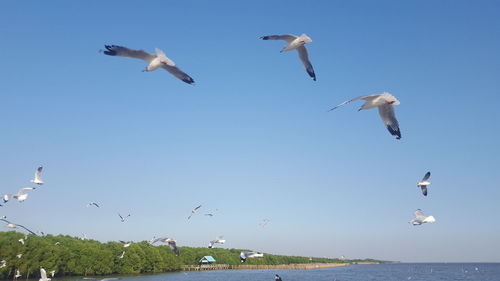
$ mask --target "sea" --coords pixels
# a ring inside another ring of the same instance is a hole
[[[298,270],[269,269],[265,270],[218,270],[181,272],[147,275],[112,276],[108,277],[95,277],[96,281],[106,278],[117,278],[123,281],[274,281],[275,274],[280,275],[283,281],[405,281],[451,281],[466,280],[489,281],[500,281],[500,263],[391,263],[389,264],[363,265],[351,265],[343,267],[326,268],[320,269]],[[83,280],[82,277],[56,278],[52,281],[74,281]],[[86,276],[86,280],[91,279]]]

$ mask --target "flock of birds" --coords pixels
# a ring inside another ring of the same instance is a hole
[[[148,72],[161,68],[167,71],[175,77],[188,84],[192,84],[195,82],[193,78],[179,68],[174,61],[168,58],[162,50],[156,48],[155,53],[149,53],[145,51],[132,49],[126,47],[114,45],[105,45],[106,50],[102,51],[105,55],[125,57],[140,59],[149,63],[143,71]],[[359,96],[344,102],[330,109],[329,112],[339,107],[354,101],[363,100],[365,101],[358,111],[374,108],[378,108],[379,114],[389,133],[397,139],[401,139],[401,133],[393,106],[400,104],[399,100],[389,93],[384,93],[371,95]],[[306,71],[311,78],[316,82],[316,75],[308,56],[308,52],[305,45],[313,40],[305,34],[298,36],[287,34],[283,35],[273,35],[263,36],[259,39],[266,40],[283,40],[288,44],[282,48],[280,52],[296,50],[301,61],[304,66]],[[16,194],[3,194],[3,204],[14,198],[20,202],[25,201],[28,197],[29,192],[44,184],[41,175],[43,168],[41,165],[36,171],[34,179],[30,181],[38,187],[27,187],[21,188]],[[435,222],[434,216],[425,216],[422,210],[417,209],[414,214],[415,218],[408,223],[414,225],[418,225]],[[175,255],[179,255],[180,253],[175,240],[169,237],[154,238],[149,241],[152,245],[160,242],[168,244]],[[421,188],[423,196],[427,196],[430,176],[430,172],[427,172],[421,181],[417,182],[417,186]],[[258,258],[263,257],[263,253],[253,252],[241,252],[239,261],[244,262],[249,258]],[[6,227],[13,229],[19,227],[24,229],[32,234],[37,235],[36,233],[21,225],[6,220],[5,216],[0,219],[6,223]],[[209,242],[208,248],[212,248],[216,244],[224,244],[225,241],[222,236],[219,236]],[[50,280],[42,267],[40,270],[41,276],[40,281],[46,281]],[[187,219],[189,219],[199,211],[201,204],[192,210]],[[93,207],[100,208],[100,204],[96,202],[89,202],[86,207]],[[124,216],[118,213],[121,222],[125,222],[131,215]],[[265,227],[271,220],[265,219],[258,225]],[[130,246],[131,242],[120,241],[125,249]],[[6,260],[0,261],[0,268],[6,267]],[[205,216],[214,216],[216,213],[206,213]],[[126,251],[123,251],[119,258],[124,258]],[[15,277],[21,276],[18,269]],[[81,239],[87,240],[85,233]],[[19,240],[24,244],[24,239]],[[51,272],[53,278],[54,272]],[[22,254],[17,257],[21,258]]]

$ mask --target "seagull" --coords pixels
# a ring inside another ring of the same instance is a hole
[[[352,99],[344,102],[330,109],[329,112],[341,106],[356,100],[361,100],[361,99],[366,101],[357,111],[378,107],[380,116],[384,124],[387,128],[391,135],[396,136],[396,139],[400,139],[401,135],[398,122],[395,116],[393,105],[398,105],[401,103],[396,98],[389,93],[385,92],[384,93],[371,95],[361,96]]]
[[[7,203],[9,201],[10,197],[10,195],[8,194],[4,194],[2,198],[3,199],[3,203]]]
[[[15,228],[20,227],[24,229],[34,235],[36,235],[37,234],[27,228],[19,224],[15,224],[3,218],[0,218],[0,221],[2,221],[6,223],[7,223],[6,226],[8,228]]]
[[[84,241],[87,240],[88,240],[88,239],[85,233],[83,233],[81,238],[80,239]]]
[[[98,207],[96,208],[100,208],[100,206],[95,202],[89,202],[87,205],[87,207],[92,206],[92,205]]]
[[[312,42],[312,39],[305,34],[303,34],[297,37],[297,36],[289,34],[283,35],[275,35],[263,36],[259,39],[266,40],[284,40],[289,44],[283,48],[280,52],[288,51],[290,50],[297,49],[300,59],[305,67],[307,72],[312,79],[316,82],[316,76],[313,69],[312,65],[309,60],[308,55],[307,49],[305,48],[305,44]]]
[[[241,252],[240,255],[240,260],[242,263],[246,261],[247,258],[259,258],[263,257],[263,253],[257,252]]]
[[[53,244],[55,245],[60,245],[60,242],[58,241]]]
[[[130,218],[130,214],[126,215],[128,216],[123,217],[122,215],[118,214],[121,220],[121,222],[125,222],[125,221],[129,216]]]
[[[0,268],[2,268],[6,267],[7,263],[6,260],[1,260],[0,263]]]
[[[52,278],[47,278],[47,276],[46,272],[44,268],[40,268],[40,273],[41,279],[40,277],[39,281],[50,281],[51,279]]]
[[[24,239],[22,238],[18,240],[20,243],[24,245],[25,243]]]
[[[138,50],[130,49],[126,47],[114,45],[105,45],[106,51],[104,51],[104,54],[112,56],[118,56],[134,58],[140,59],[145,61],[149,64],[142,72],[148,72],[156,70],[160,67],[164,69],[179,79],[189,84],[195,83],[194,82],[193,78],[179,69],[173,61],[167,57],[163,51],[157,48],[155,50],[156,54],[149,53],[142,50]]]
[[[29,181],[38,185],[43,185],[44,183],[42,179],[41,178],[41,173],[43,169],[43,167],[42,166],[38,167],[35,173],[35,178],[32,180]]]
[[[117,257],[121,259],[124,257],[125,252],[124,250],[120,256]]]
[[[23,254],[21,253],[19,254],[16,255],[16,256],[19,260],[21,258]]]
[[[214,244],[218,243],[220,244],[224,244],[226,240],[222,239],[223,237],[224,236],[219,236],[217,237],[213,240],[209,242],[208,248],[212,248],[214,245]]]
[[[15,279],[16,279],[22,276],[20,273],[19,269],[17,269],[16,272],[15,277],[14,275]]]
[[[129,247],[132,243],[133,242],[128,242],[128,243],[122,240],[118,240],[122,243],[123,243],[123,247],[125,248]]]
[[[436,221],[434,217],[432,216],[425,216],[421,209],[417,209],[414,213],[415,217],[416,218],[412,220],[408,223],[410,223],[413,225],[420,225],[424,223],[433,223]]]
[[[157,238],[150,243],[153,244],[157,242],[160,242],[167,243],[176,256],[180,255],[179,254],[179,251],[176,245],[176,241],[170,238],[166,237],[161,237],[163,238]]]
[[[193,214],[194,215],[197,211],[200,207],[201,208],[202,205],[200,205],[198,206],[191,211],[191,213],[188,217],[189,220]]]
[[[210,216],[211,217],[215,216],[215,215],[218,210],[217,208],[215,211],[216,212],[212,212],[204,214],[206,216]]]
[[[13,198],[17,199],[20,202],[22,202],[27,199],[28,195],[27,191],[36,189],[33,187],[27,187],[20,189],[17,194],[13,194],[12,197]]]
[[[263,219],[261,223],[259,223],[260,226],[264,228],[270,221],[270,219],[266,219],[268,218],[264,219]]]
[[[49,272],[51,275],[51,277],[54,277],[56,271],[54,270],[53,270]]]
[[[421,189],[424,196],[427,196],[427,186],[431,184],[428,180],[430,177],[431,173],[429,172],[427,172],[421,181],[417,183],[417,187],[418,185]]]

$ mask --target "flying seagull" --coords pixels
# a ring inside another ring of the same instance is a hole
[[[396,98],[389,93],[385,92],[384,93],[371,95],[361,96],[352,99],[344,102],[330,109],[329,112],[341,106],[356,100],[364,100],[366,101],[358,110],[370,109],[378,106],[380,116],[384,124],[387,128],[391,135],[396,136],[396,139],[400,139],[401,135],[398,122],[395,116],[393,105],[398,105],[401,103]]]
[[[130,218],[130,214],[128,214],[128,215],[124,217],[120,214],[118,214],[121,220],[121,222],[124,222],[129,216]]]
[[[47,278],[47,274],[44,268],[40,268],[40,273],[41,279],[40,277],[39,281],[50,281],[51,279],[52,278]]]
[[[27,199],[28,195],[27,191],[33,190],[36,188],[32,187],[25,187],[20,189],[17,194],[12,194],[11,197],[18,200],[20,202],[22,202]]]
[[[128,242],[121,240],[118,241],[120,242],[124,245],[122,246],[126,248],[129,247],[132,243],[133,242]]]
[[[201,208],[202,205],[201,205],[197,206],[197,207],[193,209],[188,217],[189,220],[193,214],[194,215],[197,211],[200,207]]]
[[[7,219],[0,218],[0,221],[2,221],[6,223],[7,223],[6,227],[11,228],[15,228],[20,227],[24,229],[34,235],[38,235],[37,234],[23,226],[19,224],[15,224],[11,222],[6,220]]]
[[[101,208],[100,207],[96,202],[89,202],[87,205],[87,207],[92,206],[96,206],[97,208]]]
[[[39,185],[43,185],[44,183],[42,179],[41,178],[41,173],[43,169],[43,167],[42,166],[38,167],[35,173],[35,178],[29,181],[31,182]]]
[[[51,275],[51,277],[54,277],[56,271],[54,270],[53,270],[49,272]]]
[[[20,273],[19,269],[16,269],[16,273],[14,277],[16,278],[14,279],[16,279],[22,276]]]
[[[194,82],[193,78],[179,69],[173,61],[167,57],[163,51],[157,48],[155,49],[157,54],[153,54],[140,50],[136,50],[127,48],[122,46],[112,45],[105,45],[106,51],[104,51],[104,54],[112,56],[118,56],[134,58],[140,59],[145,61],[149,64],[142,72],[148,72],[153,71],[160,67],[164,69],[179,79],[189,84],[195,83]]]
[[[429,172],[427,172],[420,182],[417,183],[417,186],[420,187],[424,196],[427,196],[427,186],[431,184],[428,180],[430,177],[431,173]]]
[[[124,250],[120,256],[118,256],[118,258],[123,259],[125,252]]]
[[[224,244],[226,240],[222,239],[223,237],[224,236],[219,236],[217,237],[213,240],[209,242],[208,248],[212,248],[214,245],[214,244],[218,243],[220,244]]]
[[[5,203],[9,201],[10,197],[10,195],[8,194],[4,194],[2,198],[3,199],[3,203]]]
[[[260,225],[263,229],[270,221],[270,219],[266,219],[268,218],[264,219],[263,219],[261,223],[259,223],[259,227]]]
[[[289,34],[283,35],[274,35],[264,36],[259,39],[266,40],[285,40],[288,44],[280,52],[288,51],[290,50],[297,49],[300,59],[305,67],[307,72],[312,79],[316,82],[316,76],[312,65],[308,57],[308,53],[305,44],[312,42],[312,39],[305,34],[303,34],[297,37],[297,36]]]
[[[410,223],[413,225],[420,225],[424,223],[433,223],[436,221],[434,217],[432,216],[425,216],[421,209],[417,209],[414,213],[415,217],[416,218],[412,220],[408,223]]]
[[[160,242],[167,243],[176,256],[180,255],[179,254],[179,251],[176,245],[176,241],[168,237],[160,237],[162,238],[157,238],[150,243],[153,244],[157,242]]]
[[[246,261],[247,258],[259,258],[263,257],[263,253],[257,252],[241,252],[240,255],[240,260],[242,263]]]
[[[1,260],[0,263],[0,268],[3,268],[7,266],[7,264],[6,260]]]
[[[19,254],[16,255],[16,256],[19,260],[21,258],[23,254],[21,253]]]
[[[23,246],[25,243],[24,239],[22,238],[18,240]]]

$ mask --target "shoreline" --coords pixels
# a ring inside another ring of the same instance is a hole
[[[297,264],[292,264],[270,265],[233,265],[224,264],[202,265],[197,265],[183,266],[181,271],[193,271],[216,270],[230,270],[253,269],[278,269],[303,270],[324,268],[341,267],[352,265],[354,265],[381,264],[378,262],[359,262],[355,263],[319,263]]]

